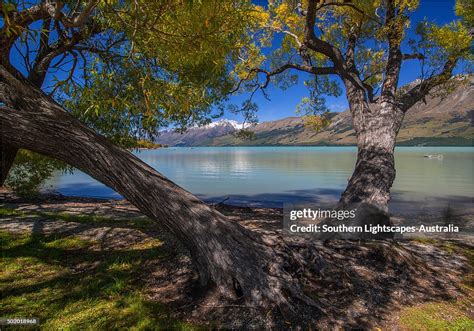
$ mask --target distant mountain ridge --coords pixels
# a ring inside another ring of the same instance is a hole
[[[250,129],[255,133],[255,139],[249,140],[242,140],[233,133],[242,128],[241,124],[231,120],[221,120],[202,127],[189,128],[184,134],[168,131],[161,133],[157,140],[158,143],[174,146],[260,146],[269,145],[273,146],[310,145],[356,145],[356,140],[352,125],[350,113],[347,111],[331,114],[331,125],[318,132],[305,127],[302,117],[290,117],[273,121],[263,122]],[[430,97],[426,99],[426,103],[420,102],[410,109],[405,116],[404,122],[397,138],[397,145],[428,145],[435,146],[447,145],[472,146],[474,134],[474,86],[472,80],[468,83],[460,86],[451,93],[444,97]]]
[[[248,126],[233,120],[221,119],[221,120],[213,122],[207,125],[200,127],[190,127],[185,133],[180,133],[170,130],[164,131],[160,133],[158,138],[154,141],[158,143],[171,146],[201,146],[204,141],[209,141],[215,138],[227,135]]]

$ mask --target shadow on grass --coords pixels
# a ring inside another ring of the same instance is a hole
[[[0,287],[2,295],[0,302],[0,315],[4,317],[39,317],[43,329],[74,329],[78,328],[99,329],[135,328],[140,329],[187,329],[192,327],[172,317],[168,308],[164,305],[147,299],[143,292],[146,282],[140,281],[140,275],[146,271],[145,264],[153,259],[166,259],[171,256],[159,244],[151,247],[125,250],[102,251],[90,250],[93,243],[73,236],[68,237],[44,236],[38,227],[33,234],[27,235],[11,234],[0,231],[0,244],[2,248],[2,259],[0,266],[3,271],[0,277]]]

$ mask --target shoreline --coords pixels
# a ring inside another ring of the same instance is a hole
[[[389,212],[392,216],[399,217],[417,217],[421,215],[426,215],[434,217],[440,217],[446,212],[446,208],[451,209],[450,212],[454,211],[456,216],[460,214],[464,216],[468,214],[474,215],[474,197],[462,196],[454,196],[440,197],[436,196],[426,197],[421,205],[419,201],[413,201],[409,199],[403,199],[397,196],[396,191],[389,204]],[[241,195],[206,196],[197,194],[196,196],[210,206],[217,205],[225,205],[229,207],[242,208],[277,209],[283,211],[285,204],[294,205],[313,205],[333,207],[338,203],[339,196],[325,196],[323,201],[314,201],[309,197],[302,197],[294,196],[276,203],[269,200],[263,200],[251,201],[250,197],[244,200]],[[28,201],[40,201],[49,199],[58,200],[73,200],[93,202],[108,202],[106,201],[127,202],[122,196],[114,197],[86,195],[65,195],[56,191],[44,191],[36,198],[31,199],[13,198],[19,201],[23,200]],[[5,194],[9,195],[12,199],[13,195],[4,189],[0,188],[0,201]]]
[[[392,226],[451,226],[463,229],[457,233],[441,233],[418,237],[411,237],[407,235],[396,240],[416,240],[421,239],[454,240],[463,242],[474,247],[474,198],[459,197],[446,201],[435,199],[428,201],[422,206],[417,202],[405,201],[391,203],[389,213]],[[18,197],[8,190],[0,187],[0,205],[10,206],[33,205],[42,206],[50,204],[63,205],[62,209],[67,209],[67,206],[77,204],[85,204],[89,206],[96,206],[106,205],[112,209],[118,206],[124,206],[135,214],[140,215],[139,210],[122,197],[118,198],[78,196],[68,196],[57,193],[42,193],[34,198],[24,198]],[[280,206],[268,206],[245,203],[228,203],[229,197],[203,201],[209,206],[216,209],[225,215],[231,214],[238,220],[251,216],[255,217],[270,213],[281,231],[283,227],[284,213],[285,208]],[[325,203],[325,209],[335,209],[337,199],[330,203]],[[312,205],[311,203],[305,202],[302,206]],[[291,206],[299,206],[292,202]]]

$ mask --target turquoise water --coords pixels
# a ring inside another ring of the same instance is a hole
[[[356,147],[203,147],[191,148],[181,147],[136,152],[140,158],[183,187],[207,201],[219,201],[228,196],[228,203],[268,206],[281,206],[284,202],[307,201],[334,201],[344,189],[351,174],[356,160]],[[397,175],[392,192],[394,201],[405,201],[420,202],[439,199],[466,199],[471,200],[474,196],[474,148],[468,147],[397,147],[396,152],[396,165]],[[115,192],[78,171],[73,174],[59,174],[48,183],[48,187],[65,195],[71,195],[101,197],[120,197]],[[442,154],[444,159],[432,159],[424,158],[424,154]]]

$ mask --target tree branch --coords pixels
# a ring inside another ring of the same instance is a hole
[[[66,2],[53,0],[46,0],[21,11],[12,11],[8,13],[8,19],[4,20],[4,25],[0,30],[0,43],[1,47],[0,54],[0,65],[7,67],[10,71],[15,73],[18,78],[23,75],[11,65],[9,56],[11,49],[16,40],[28,27],[31,23],[41,20],[46,20],[49,18],[55,20],[55,26],[58,27],[60,22],[67,28],[83,27],[87,20],[98,3],[98,1],[94,0],[87,3],[79,14],[70,18],[62,12]],[[58,28],[58,32],[61,38],[63,36]],[[41,78],[37,77],[39,83]],[[37,61],[39,64],[41,61]]]
[[[425,59],[425,56],[423,54],[419,53],[415,53],[413,54],[403,54],[402,56],[402,60],[406,60],[415,59],[421,60]]]
[[[268,70],[257,68],[250,69],[246,78],[240,80],[235,88],[230,92],[233,93],[237,92],[240,88],[243,82],[249,80],[253,73],[260,73],[264,74],[266,78],[264,84],[255,83],[256,90],[260,89],[263,91],[268,85],[270,83],[271,77],[282,73],[287,70],[292,69],[317,75],[323,75],[338,74],[338,73],[335,67],[315,67],[306,65],[302,65],[293,63],[287,63],[273,70]]]
[[[56,57],[66,52],[70,51],[78,44],[87,38],[96,33],[100,32],[96,25],[94,24],[90,27],[86,27],[77,32],[74,32],[70,38],[61,38],[54,43],[46,47],[43,54],[39,54],[35,63],[32,69],[29,73],[28,80],[36,86],[41,87],[51,63]]]
[[[310,73],[316,75],[324,75],[337,74],[337,71],[335,67],[314,67],[305,65],[301,65],[292,63],[287,63],[278,68],[271,71],[266,70],[262,69],[256,69],[255,71],[266,75],[266,79],[265,83],[260,86],[262,89],[267,87],[270,81],[271,77],[279,74],[289,69],[295,69],[301,71]]]
[[[69,28],[80,27],[84,25],[92,12],[97,5],[99,1],[95,0],[88,2],[85,6],[81,13],[73,17],[69,17],[61,11],[64,6],[64,3],[55,1],[48,0],[50,1],[46,1],[46,7],[49,13],[52,18],[61,22],[65,27]]]
[[[360,23],[358,26],[353,26],[350,31],[348,37],[348,41],[347,50],[345,56],[345,65],[350,68],[356,67],[355,66],[355,50],[360,33],[361,25]],[[358,30],[356,33],[356,29]]]
[[[344,60],[342,54],[338,48],[325,41],[322,40],[316,36],[314,32],[314,28],[316,21],[316,13],[318,9],[316,0],[309,0],[304,32],[304,44],[310,49],[314,51],[324,55],[331,59],[334,64],[334,66],[340,70],[343,70],[343,66]]]
[[[5,20],[5,25],[0,31],[1,34],[6,33],[7,30],[16,29],[24,29],[30,24],[34,22],[48,17],[48,13],[46,9],[46,2],[41,3],[30,7],[19,12],[18,11],[14,11],[9,14],[8,24]]]
[[[421,82],[417,85],[409,90],[401,96],[398,100],[402,110],[406,111],[409,109],[419,101],[423,100],[431,91],[432,89],[445,83],[450,79],[451,79],[453,71],[457,63],[458,59],[456,58],[452,58],[447,60],[444,66],[442,71],[438,74],[431,77]]]
[[[388,55],[385,72],[385,78],[382,84],[382,89],[381,96],[386,99],[393,101],[397,88],[403,57],[400,49],[401,45],[403,31],[403,27],[397,26],[396,21],[399,14],[396,13],[395,2],[394,0],[387,0],[387,11],[385,25],[388,29],[387,37],[389,46]]]
[[[309,0],[304,32],[305,39],[304,44],[310,49],[326,56],[332,61],[340,77],[348,84],[350,84],[364,94],[364,98],[369,98],[371,101],[373,96],[367,88],[367,84],[364,84],[360,78],[356,68],[349,63],[347,64],[340,50],[335,46],[317,37],[314,32],[314,28],[316,21],[316,13],[321,8],[316,0]],[[352,41],[354,48],[357,39],[353,35]]]

